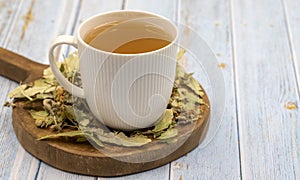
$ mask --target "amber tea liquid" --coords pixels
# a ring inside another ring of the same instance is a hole
[[[100,25],[88,31],[84,37],[84,41],[91,46],[95,48],[100,50],[122,54],[135,54],[149,52],[157,50],[162,48],[170,44],[171,36],[166,32],[162,29],[153,25],[145,23],[137,22],[111,22],[104,24]]]

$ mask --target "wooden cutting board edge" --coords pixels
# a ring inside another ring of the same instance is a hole
[[[46,163],[56,168],[69,172],[93,176],[110,177],[122,176],[141,172],[153,169],[162,166],[179,158],[196,148],[203,139],[204,138],[209,125],[209,113],[206,113],[205,120],[200,126],[196,124],[195,128],[182,146],[172,153],[164,158],[149,162],[143,163],[131,163],[120,161],[110,157],[107,157],[97,150],[95,148],[95,155],[91,155],[91,153],[85,153],[84,148],[94,148],[89,145],[71,143],[67,143],[59,141],[41,141],[37,140],[36,134],[32,134],[31,130],[34,128],[44,131],[44,129],[36,128],[33,118],[31,123],[24,121],[24,117],[28,116],[27,111],[21,107],[16,106],[13,110],[13,122],[12,122],[15,133],[21,145],[31,154]],[[84,150],[79,151],[77,146],[82,146]],[[165,143],[167,148],[168,145]]]

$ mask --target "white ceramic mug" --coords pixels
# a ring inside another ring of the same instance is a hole
[[[175,25],[169,20],[161,16],[147,12],[137,11],[114,11],[96,15],[88,19],[81,24],[75,36],[71,36],[63,35],[56,38],[51,46],[49,53],[50,65],[55,76],[60,85],[75,96],[85,98],[91,111],[95,117],[106,125],[112,128],[124,130],[131,130],[149,127],[155,124],[162,116],[170,98],[175,77],[176,67],[176,60],[178,31]],[[57,67],[54,58],[54,51],[57,45],[67,44],[78,48],[79,58],[79,66],[83,88],[78,87],[69,82],[62,74]],[[171,43],[163,47],[153,51],[134,54],[125,54],[111,53],[121,44],[150,35],[151,37],[166,38]],[[109,50],[103,50],[97,49],[91,46],[84,41],[85,35],[92,29],[100,25],[113,22],[115,21],[121,22],[116,27],[112,27],[101,39],[101,43],[106,43]],[[137,23],[143,23],[146,29],[142,30],[140,29],[130,28],[132,22]],[[122,28],[128,29],[124,34],[118,34],[118,30],[122,30]],[[148,31],[147,27],[151,27],[151,33],[142,33]],[[162,32],[166,32],[168,36],[163,35]],[[155,31],[152,30],[155,26]]]

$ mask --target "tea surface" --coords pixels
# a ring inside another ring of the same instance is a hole
[[[84,37],[84,41],[91,46],[97,49],[106,51],[111,52],[123,54],[135,54],[149,52],[162,48],[171,43],[167,40],[168,34],[162,30],[155,27],[148,26],[144,24],[136,24],[138,23],[122,25],[118,22],[110,22],[112,23],[107,23],[96,27],[90,30]]]

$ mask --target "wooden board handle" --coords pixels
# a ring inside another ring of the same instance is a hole
[[[0,75],[15,81],[18,82],[22,82],[24,83],[31,82],[41,77],[42,77],[43,70],[49,66],[45,65],[32,61],[25,57],[8,50],[0,47]]]

